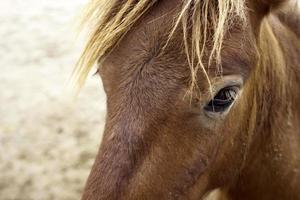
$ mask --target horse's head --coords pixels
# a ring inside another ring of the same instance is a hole
[[[116,0],[107,5],[101,5],[107,9],[102,16],[98,16],[97,0],[89,16],[102,19],[96,23],[97,28],[86,50],[82,63],[92,64],[100,57],[99,70],[107,97],[107,116],[103,140],[95,163],[89,177],[83,199],[198,199],[211,189],[224,186],[229,186],[235,181],[245,161],[251,135],[250,110],[249,106],[253,87],[247,84],[259,59],[257,47],[259,31],[264,16],[271,8],[280,5],[280,0],[229,0],[225,1],[195,0],[120,1]]]

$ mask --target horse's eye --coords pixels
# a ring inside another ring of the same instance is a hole
[[[228,86],[230,87],[226,87],[220,90],[208,104],[204,107],[205,111],[217,113],[223,112],[227,110],[232,104],[236,98],[239,90],[239,87],[237,86]]]

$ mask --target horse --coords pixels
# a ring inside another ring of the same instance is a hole
[[[101,77],[107,97],[107,112],[105,128],[102,142],[82,195],[83,200],[108,200],[122,199],[126,200],[169,199],[202,199],[207,197],[211,191],[218,190],[218,199],[263,199],[300,200],[300,25],[300,15],[299,2],[294,0],[127,0],[94,0],[88,5],[83,22],[89,27],[90,36],[73,76],[78,91],[93,67],[97,65],[97,72]]]

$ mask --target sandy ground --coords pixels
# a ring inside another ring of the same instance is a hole
[[[50,200],[57,199],[68,200],[79,199],[86,178],[99,145],[105,116],[105,96],[102,90],[101,82],[98,77],[91,77],[84,88],[76,102],[72,102],[64,89],[65,83],[68,79],[82,47],[75,38],[77,17],[87,0],[0,0],[0,122],[0,200]]]

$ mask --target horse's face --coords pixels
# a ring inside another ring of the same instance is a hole
[[[174,17],[179,11],[176,6],[180,1],[173,1],[163,0],[158,3],[147,15],[140,20],[105,60],[102,66],[99,70],[107,96],[107,116],[104,136],[98,156],[86,187],[85,198],[95,196],[99,199],[162,199],[185,198],[197,199],[210,189],[221,185],[235,175],[243,158],[243,128],[237,120],[245,116],[240,105],[243,98],[242,92],[245,88],[245,84],[255,63],[255,23],[249,23],[253,19],[248,18],[248,25],[242,27],[238,25],[232,27],[229,34],[225,35],[224,46],[222,50],[222,72],[217,74],[213,63],[208,72],[210,78],[213,94],[210,93],[209,85],[203,73],[200,69],[197,77],[198,90],[189,95],[186,91],[190,88],[191,76],[190,70],[184,50],[182,35],[176,33],[163,52],[161,50],[173,23]],[[209,55],[205,54],[203,60],[207,63]]]

